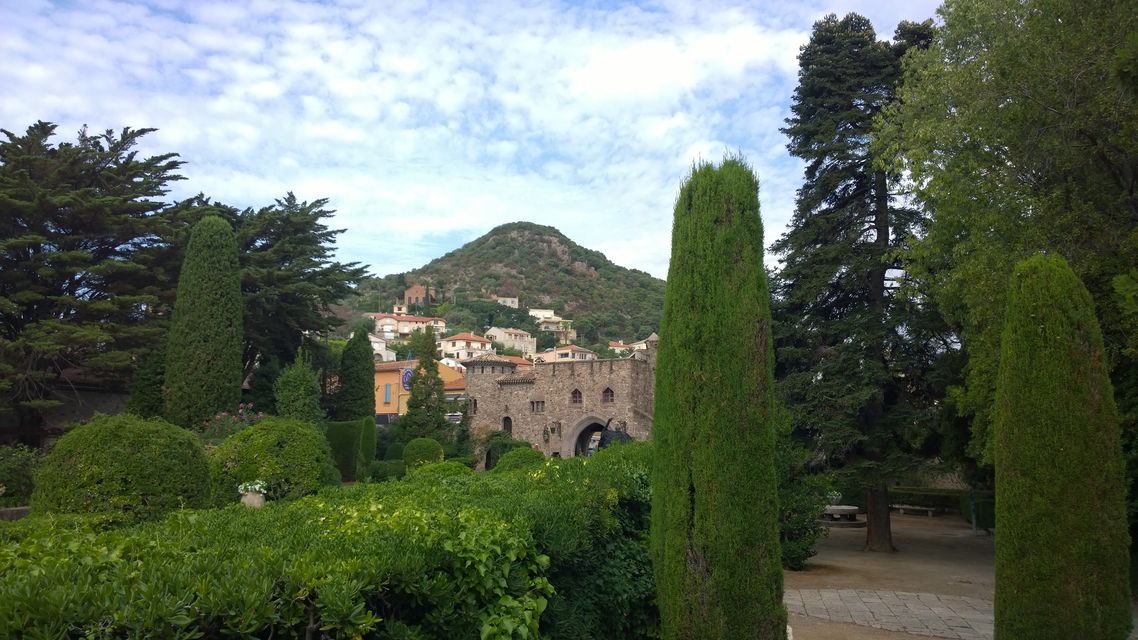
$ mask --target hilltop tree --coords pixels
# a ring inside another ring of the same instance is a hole
[[[1089,293],[1062,257],[1037,255],[1018,264],[1010,281],[995,397],[996,524],[1000,537],[997,545],[995,617],[996,637],[1019,640],[1082,638],[1090,640],[1122,640],[1131,627],[1124,473],[1118,420],[1101,334]]]
[[[796,209],[788,230],[771,248],[783,257],[777,294],[790,323],[788,343],[796,348],[780,350],[781,390],[792,412],[796,432],[813,438],[827,461],[864,489],[868,524],[865,548],[877,551],[893,551],[887,485],[919,464],[915,453],[927,429],[922,412],[927,406],[920,375],[936,352],[905,312],[916,305],[899,297],[900,266],[892,254],[921,222],[921,212],[897,204],[891,191],[897,179],[875,166],[870,144],[875,116],[893,97],[900,74],[900,59],[910,47],[926,45],[932,33],[932,23],[901,23],[894,44],[878,41],[869,20],[854,13],[840,19],[832,14],[815,23],[811,39],[801,50],[799,80],[786,129],[791,154],[806,161],[805,181],[797,194]]]
[[[452,440],[451,434],[453,425],[446,418],[447,411],[444,386],[438,371],[438,355],[434,330],[429,326],[423,330],[415,332],[409,340],[412,354],[418,361],[412,377],[407,412],[396,420],[394,428],[401,441],[406,442],[414,438],[432,438],[444,442]]]
[[[339,384],[334,397],[335,419],[345,421],[365,417],[373,417],[375,413],[375,359],[368,335],[369,324],[361,324],[356,326],[341,355],[339,369]]]
[[[742,160],[729,158],[718,168],[705,164],[697,165],[682,186],[675,208],[672,251],[666,290],[656,374],[653,434],[657,445],[652,471],[651,546],[664,639],[688,639],[785,638],[786,613],[783,604],[774,449],[773,360],[767,283],[763,266],[762,231],[758,208],[758,181]],[[753,355],[740,360],[738,353]]]
[[[59,404],[66,395],[57,383],[63,370],[77,367],[112,381],[124,381],[137,357],[145,353],[162,331],[152,313],[164,294],[164,286],[149,266],[153,244],[168,207],[160,201],[182,164],[174,153],[140,158],[133,147],[153,129],[131,129],[94,135],[80,129],[77,142],[52,144],[56,125],[40,121],[29,127],[22,136],[3,130],[6,140],[0,142],[0,409],[14,410],[22,427],[30,429],[40,424],[39,410]]]
[[[220,411],[234,410],[240,400],[242,381],[241,355],[242,339],[242,311],[237,249],[232,230],[226,221],[216,216],[207,216],[194,225],[181,271],[166,349],[165,392],[166,416],[172,423],[197,429]]]

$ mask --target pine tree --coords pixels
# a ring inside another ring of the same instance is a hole
[[[812,436],[827,459],[865,489],[868,518],[866,549],[892,551],[887,483],[913,468],[919,462],[912,454],[921,437],[919,373],[931,355],[900,312],[902,303],[890,281],[899,277],[889,256],[920,219],[919,212],[894,205],[889,188],[895,179],[875,167],[870,145],[875,114],[891,100],[900,74],[900,56],[911,46],[925,46],[931,36],[931,24],[901,23],[894,46],[878,41],[869,20],[854,13],[840,19],[831,14],[815,24],[810,42],[801,49],[799,79],[785,133],[790,137],[789,152],[806,161],[805,182],[798,191],[796,210],[788,230],[772,247],[783,261],[776,293],[791,325],[789,342],[797,348],[780,352],[780,383],[799,432]]]
[[[424,330],[413,334],[410,340],[410,346],[417,363],[412,379],[407,412],[398,418],[395,424],[395,430],[401,441],[405,442],[418,437],[433,438],[442,442],[452,442],[453,425],[446,418],[446,403],[444,385],[438,372],[438,358],[435,333],[430,326]]]
[[[1043,640],[1056,639],[1119,640],[1126,638],[1131,625],[1124,473],[1118,417],[1100,330],[1090,294],[1061,256],[1036,255],[1018,264],[1010,283],[1002,338],[995,407],[996,516],[997,530],[995,625],[997,637],[1008,640]]]
[[[199,428],[219,411],[234,411],[240,401],[242,381],[241,351],[242,345],[242,304],[237,249],[232,230],[226,221],[217,216],[207,216],[197,223],[192,230],[180,276],[167,344],[165,380],[165,403],[167,420],[186,427]]]
[[[280,417],[302,421],[310,424],[319,425],[325,420],[325,414],[320,405],[321,389],[319,375],[312,366],[307,350],[302,347],[298,352],[295,360],[282,371],[273,384],[276,412]]]
[[[762,234],[755,175],[740,159],[728,158],[719,168],[700,163],[682,186],[675,208],[671,261],[667,281],[656,374],[654,432],[656,451],[652,471],[651,547],[665,639],[785,638],[786,613],[782,601],[782,574],[779,543],[777,485],[773,457],[775,448],[771,333],[768,290],[763,264]]]
[[[334,398],[335,419],[343,421],[352,420],[364,417],[375,417],[375,361],[366,326],[357,326],[341,355],[339,369],[339,385]]]

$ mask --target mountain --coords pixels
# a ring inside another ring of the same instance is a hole
[[[360,296],[352,305],[361,310],[389,310],[393,302],[402,298],[404,288],[413,284],[424,284],[439,289],[442,299],[435,312],[442,315],[496,295],[519,298],[522,308],[553,308],[559,315],[573,320],[581,342],[585,344],[606,344],[608,339],[637,340],[658,329],[663,307],[664,282],[644,272],[618,266],[601,253],[580,246],[552,227],[525,222],[515,222],[497,227],[481,237],[411,272],[370,279],[359,286]],[[481,331],[482,327],[463,327]]]

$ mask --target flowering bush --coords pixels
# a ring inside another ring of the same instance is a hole
[[[235,413],[223,411],[204,423],[201,432],[203,439],[212,443],[220,442],[230,435],[255,424],[265,417],[263,412],[254,410],[253,402],[239,404]]]
[[[263,494],[267,492],[267,483],[264,481],[259,479],[254,481],[241,483],[237,487],[238,492],[242,494],[250,493],[254,492]]]

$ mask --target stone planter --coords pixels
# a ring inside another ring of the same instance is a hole
[[[265,496],[262,492],[251,491],[243,494],[241,498],[241,503],[248,507],[257,508],[263,507],[265,503]]]

